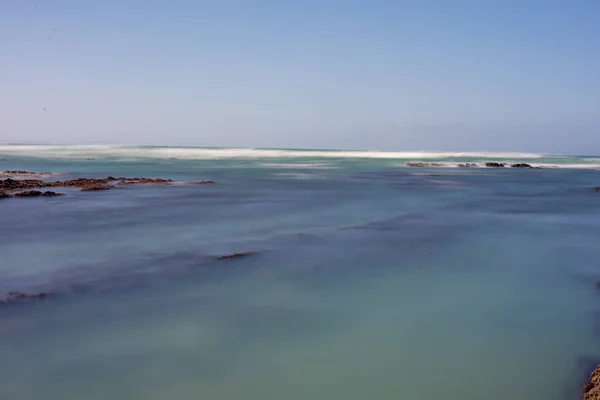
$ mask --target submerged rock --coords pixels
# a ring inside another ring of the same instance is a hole
[[[20,170],[4,170],[4,171],[0,173],[0,176],[13,177],[31,177],[29,178],[38,177],[46,177],[58,175],[50,172],[35,172]]]
[[[187,184],[215,184],[215,182],[211,180],[202,180],[198,181],[186,181]]]
[[[15,193],[11,195],[8,196],[13,197],[33,197],[46,196],[44,197],[61,196],[65,194],[61,193],[60,193],[52,191],[47,191],[43,192],[35,190],[31,190],[33,191],[27,191]]]
[[[251,256],[257,254],[254,252],[244,252],[242,253],[235,253],[227,255],[216,257],[217,260],[223,260],[230,259],[241,258]]]
[[[152,178],[118,178],[115,180],[119,181],[119,184],[124,185],[147,184],[169,184],[173,182],[174,181],[170,179]]]
[[[490,162],[486,162],[485,165],[487,167],[497,168],[501,168],[505,167],[506,163]]]
[[[14,302],[28,300],[40,300],[50,296],[50,293],[45,292],[41,292],[32,294],[28,294],[23,292],[12,291],[7,293],[4,298],[0,299],[0,305],[8,304]]]
[[[109,190],[113,188],[114,188],[114,186],[106,184],[92,184],[84,186],[80,190],[82,191],[96,191]]]
[[[590,377],[583,390],[584,397],[582,398],[585,400],[600,400],[600,365],[591,373]]]
[[[444,165],[440,163],[426,162],[408,162],[406,165],[410,167],[441,167]]]
[[[600,186],[599,186],[595,188],[595,191],[600,191]]]

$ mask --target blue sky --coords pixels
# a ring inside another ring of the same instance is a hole
[[[0,3],[0,142],[101,143],[221,146],[335,148],[397,150],[447,150],[532,151],[600,155],[600,2],[591,0],[547,0],[329,1],[325,0],[233,1],[130,1],[5,0]]]

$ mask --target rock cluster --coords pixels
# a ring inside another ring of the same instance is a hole
[[[14,193],[7,193],[3,191],[0,191],[0,199],[14,197],[18,198],[27,197],[46,197],[61,196],[65,194],[52,191],[44,191],[44,192],[36,190],[28,190],[30,191],[25,191]]]
[[[584,387],[583,392],[584,395],[583,400],[600,400],[600,364],[591,374],[588,381]]]
[[[168,185],[174,182],[172,179],[152,178],[138,178],[114,177],[110,176],[105,178],[78,178],[70,180],[47,181],[36,179],[11,179],[13,178],[0,179],[0,198],[21,197],[54,196],[58,196],[63,194],[50,191],[42,192],[34,189],[53,187],[71,187],[78,188],[82,191],[98,191],[114,189],[119,185],[141,185],[145,184],[156,185]],[[9,170],[3,172],[13,174],[40,175],[37,173],[22,171],[13,171]],[[185,182],[188,184],[214,184],[215,181],[205,180]],[[17,190],[27,190],[19,193],[11,193]]]

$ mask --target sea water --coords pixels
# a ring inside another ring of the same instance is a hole
[[[600,192],[600,158],[530,154],[365,152],[101,146],[0,146],[0,170],[50,171],[64,175],[60,178],[121,176],[170,178],[180,181],[211,179],[216,185],[135,186],[100,192],[85,192],[66,188],[62,197],[0,200],[0,294],[11,291],[55,293],[47,299],[0,305],[0,400],[129,399],[243,399],[306,400],[416,399],[559,400],[578,399],[587,373],[600,361],[600,290]],[[447,168],[462,162],[484,163],[488,161],[523,162],[553,168]],[[407,168],[409,161],[437,162],[441,168]],[[249,257],[221,261],[214,257],[241,252],[255,252]]]

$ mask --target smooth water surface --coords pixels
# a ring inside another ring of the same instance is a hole
[[[457,154],[346,152],[226,149],[19,146],[0,146],[0,168],[60,172],[66,177],[145,176],[185,180],[213,179],[216,185],[142,186],[95,193],[66,189],[63,197],[0,200],[0,291],[51,292],[57,295],[45,300],[0,306],[0,400],[124,399],[237,399],[276,400],[335,399],[562,400],[578,399],[585,375],[600,358],[598,314],[600,307],[600,195],[593,188],[600,185],[600,159],[589,157],[552,157],[529,154]],[[560,167],[550,169],[406,168],[407,160],[439,161],[448,166],[458,162],[508,161]],[[215,256],[246,251],[257,252],[251,257],[217,261]]]

